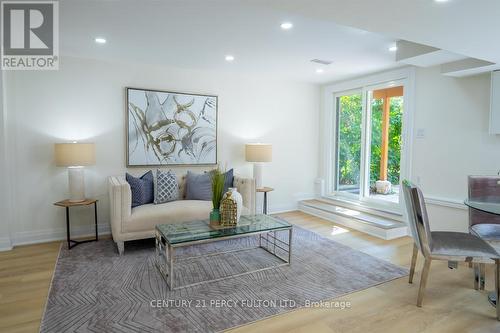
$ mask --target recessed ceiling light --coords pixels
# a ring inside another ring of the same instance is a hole
[[[281,23],[280,27],[282,28],[280,29],[287,30],[291,30],[289,29],[293,28],[293,24],[290,22],[284,22],[282,23]]]
[[[234,61],[235,57],[234,59],[234,56],[230,55],[226,55],[225,58],[226,61],[230,62]]]
[[[435,2],[447,2],[450,0],[435,0]]]
[[[317,70],[316,68],[316,73],[320,74],[324,72],[324,69],[318,68]]]
[[[99,44],[105,44],[107,42],[105,38],[100,37],[96,37],[98,38],[95,38],[95,42]]]
[[[397,46],[394,45],[394,46],[389,47],[389,51],[394,52],[398,50]]]

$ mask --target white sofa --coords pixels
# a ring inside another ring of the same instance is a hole
[[[156,224],[175,223],[200,219],[208,219],[212,206],[212,201],[190,200],[185,200],[186,175],[178,178],[179,188],[179,200],[161,204],[149,204],[131,208],[132,199],[130,186],[125,179],[125,177],[109,177],[110,210],[112,237],[117,246],[120,256],[124,251],[124,241],[150,238],[154,237],[155,228]],[[243,212],[255,214],[255,179],[243,178],[235,175],[233,185],[243,197]]]

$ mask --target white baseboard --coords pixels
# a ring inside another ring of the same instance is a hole
[[[23,231],[14,233],[12,242],[12,244],[8,238],[0,238],[0,251],[6,251],[11,250],[13,246],[22,245],[34,244],[55,241],[66,240],[66,227],[61,228],[30,231]],[[288,212],[298,210],[298,202],[293,202],[293,203],[273,205],[271,204],[268,208],[268,214],[274,214]],[[79,226],[71,227],[71,238],[84,237],[90,237],[94,235],[94,225],[88,225],[86,226]],[[111,235],[110,223],[104,223],[102,224],[98,224],[98,229],[99,235]],[[307,199],[311,199],[312,197],[300,195],[301,201],[303,198]]]
[[[287,212],[297,210],[298,208],[298,206],[296,202],[295,204],[291,204],[275,205],[269,207],[268,210],[268,214],[275,214]]]
[[[294,195],[296,201],[292,202],[292,203],[273,205],[272,204],[268,206],[268,213],[271,214],[277,214],[282,213],[299,210],[299,202],[303,200],[310,200],[314,198],[314,194],[300,193]]]
[[[314,199],[315,196],[314,193],[299,192],[293,194],[293,201],[288,203],[277,204],[273,204],[272,198],[268,198],[268,214],[275,214],[288,212],[298,210],[300,200],[301,201]],[[258,209],[263,207],[257,207]]]
[[[453,199],[437,197],[425,197],[425,201],[427,204],[457,209],[464,210],[468,210],[468,208],[464,203],[464,201],[457,200]]]
[[[66,240],[66,228],[58,228],[56,229],[48,229],[44,230],[28,231],[18,232],[14,234],[13,246],[21,245],[34,244],[62,240]],[[79,237],[90,237],[95,235],[95,230],[93,225],[86,226],[79,226],[71,227],[71,238],[73,239]],[[99,235],[109,235],[111,232],[109,224],[98,224],[98,231]]]
[[[276,210],[268,211],[269,216],[270,215],[286,213],[296,211],[298,210],[298,207],[291,207],[287,209]]]
[[[7,251],[12,250],[13,246],[9,237],[4,237],[0,238],[0,252],[5,251]]]

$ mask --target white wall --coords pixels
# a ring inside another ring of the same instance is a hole
[[[430,199],[442,199],[452,203],[462,203],[467,196],[467,176],[472,174],[479,175],[496,175],[500,167],[500,136],[488,134],[490,93],[490,75],[486,74],[463,78],[454,78],[441,75],[438,67],[424,69],[418,69],[416,79],[416,112],[414,120],[414,134],[419,127],[425,129],[425,137],[421,139],[414,139],[413,150],[413,181],[420,179],[420,184],[426,196]],[[439,229],[467,230],[468,218],[466,209],[442,207],[431,204],[429,213],[432,220],[432,228]]]
[[[11,248],[11,242],[9,229],[10,217],[10,208],[9,204],[10,192],[9,184],[7,175],[8,171],[6,156],[7,138],[6,129],[7,131],[4,105],[5,99],[3,85],[3,71],[0,70],[0,176],[1,174],[0,180],[0,250],[7,250]]]
[[[244,162],[244,143],[261,141],[273,143],[273,162],[265,167],[263,184],[277,188],[269,197],[271,211],[293,209],[298,198],[312,196],[314,179],[317,175],[318,145],[319,86],[285,81],[268,77],[253,77],[131,64],[111,63],[94,60],[65,57],[61,59],[60,71],[8,72],[6,83],[8,102],[9,126],[13,128],[12,141],[16,151],[11,157],[15,164],[15,186],[14,201],[15,219],[12,228],[15,243],[20,243],[64,237],[64,211],[51,204],[67,196],[67,174],[65,169],[55,167],[53,160],[53,143],[71,140],[96,142],[97,165],[86,169],[87,195],[100,199],[99,216],[103,230],[108,230],[109,213],[107,196],[106,177],[125,173],[125,86],[215,94],[219,96],[219,129],[218,136],[219,162],[235,169],[236,173],[251,177],[251,164]],[[75,209],[76,232],[91,231],[85,218],[93,216],[84,209]],[[143,170],[131,170],[138,175]],[[186,169],[173,168],[180,173]]]

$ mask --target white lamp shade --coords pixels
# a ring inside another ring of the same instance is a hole
[[[55,161],[57,166],[69,167],[72,166],[87,166],[95,164],[95,145],[92,143],[56,143],[55,146]]]
[[[257,143],[259,144],[246,144],[245,149],[245,156],[247,162],[258,162],[256,163],[265,162],[272,162],[272,144],[263,144]]]

